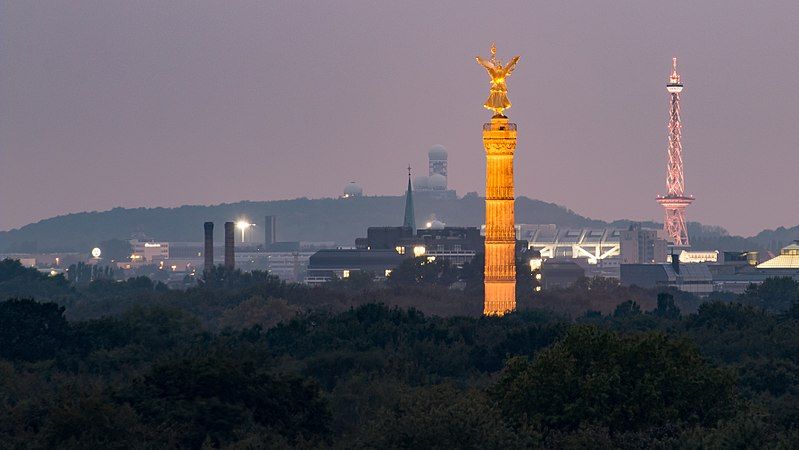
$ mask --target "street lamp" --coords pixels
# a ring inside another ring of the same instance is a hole
[[[245,241],[245,233],[250,227],[254,227],[255,225],[244,220],[240,220],[236,222],[236,226],[240,231],[241,229],[241,242],[244,243]]]

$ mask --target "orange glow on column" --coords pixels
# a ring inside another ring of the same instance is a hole
[[[483,140],[486,153],[486,191],[485,280],[484,315],[501,315],[516,309],[515,285],[516,272],[515,263],[515,235],[513,158],[516,145],[516,125],[511,123],[503,116],[495,116],[483,128]]]

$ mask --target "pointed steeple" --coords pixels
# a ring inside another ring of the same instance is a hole
[[[416,233],[414,209],[412,192],[411,175],[411,168],[412,167],[408,166],[408,180],[405,203],[405,209],[403,226],[411,228],[413,234]]]

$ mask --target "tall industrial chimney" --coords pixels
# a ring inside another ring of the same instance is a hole
[[[273,244],[277,241],[276,236],[276,217],[272,215],[266,215],[265,218],[265,223],[264,227],[265,233],[265,248],[268,248],[272,244]]]
[[[234,222],[225,222],[224,227],[224,263],[224,267],[231,270],[235,268],[234,244],[235,230],[235,226]]]
[[[214,222],[204,222],[204,272],[206,275],[212,270],[214,265],[213,242],[213,238]]]

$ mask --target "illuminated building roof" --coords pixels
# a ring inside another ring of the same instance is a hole
[[[611,228],[558,228],[553,225],[525,225],[518,225],[517,237],[521,239],[527,240],[529,248],[539,251],[544,258],[583,258],[588,260],[590,264],[594,264],[603,259],[620,256],[621,229]]]
[[[799,269],[799,241],[794,241],[793,243],[781,249],[780,255],[774,258],[764,262],[758,265],[757,268],[762,269]]]

